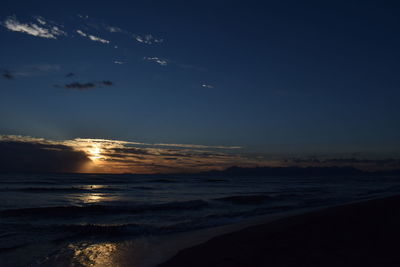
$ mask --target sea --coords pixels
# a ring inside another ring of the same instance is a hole
[[[0,266],[126,266],[151,267],[179,247],[177,241],[195,235],[199,236],[211,229],[219,229],[264,217],[300,212],[330,206],[393,195],[400,194],[400,177],[387,175],[369,174],[363,175],[270,177],[240,175],[232,178],[226,175],[194,174],[164,175],[100,174],[0,174]],[[180,241],[181,246],[191,244]]]

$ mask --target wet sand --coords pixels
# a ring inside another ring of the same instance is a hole
[[[331,208],[285,218],[259,225],[250,227],[234,232],[218,236],[204,243],[183,250],[159,267],[227,267],[252,266],[281,267],[294,266],[303,267],[372,266],[382,267],[393,266],[400,267],[400,196],[373,200]]]

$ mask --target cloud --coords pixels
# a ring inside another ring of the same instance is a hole
[[[118,64],[121,65],[126,63],[122,61],[118,61],[116,60],[115,59],[114,64]]]
[[[46,25],[47,23],[42,17],[38,17],[36,18],[37,22],[38,22],[43,25]]]
[[[15,78],[14,77],[14,76],[11,71],[7,70],[2,70],[2,74],[1,74],[3,78],[10,80]]]
[[[48,64],[38,64],[34,65],[28,65],[20,67],[17,69],[12,71],[5,69],[1,70],[1,76],[4,78],[9,79],[13,79],[19,77],[41,76],[56,72],[60,70],[61,69],[60,65]]]
[[[214,86],[209,84],[202,84],[202,86],[203,88],[212,89],[214,88]]]
[[[157,63],[158,64],[162,66],[167,66],[168,64],[169,63],[165,60],[157,57],[144,57],[143,59],[148,61],[152,61]]]
[[[400,167],[400,159],[392,158],[377,159],[373,158],[330,158],[316,157],[310,158],[268,159],[264,158],[260,159],[257,155],[242,154],[239,146],[214,146],[187,144],[146,143],[118,140],[79,138],[68,140],[53,140],[23,136],[0,135],[0,171],[44,171],[69,172],[73,171],[80,172],[123,173],[160,173],[197,172],[218,169],[224,169],[230,166],[252,167],[259,166],[282,167],[294,166],[303,167],[343,167],[350,166],[362,169],[371,170],[395,169]]]
[[[113,149],[114,152],[123,154],[127,155],[131,154],[140,155],[151,155],[150,151],[147,149],[140,148],[124,147],[121,148],[119,147]]]
[[[20,140],[14,141],[0,139],[0,172],[78,172],[83,166],[91,161],[84,152],[75,150],[69,146],[58,144],[54,144],[34,142]]]
[[[110,41],[103,39],[102,38],[91,35],[88,36],[90,40],[99,42],[104,43],[108,43],[106,44],[110,43]]]
[[[37,64],[35,65],[29,65],[24,68],[32,72],[52,72],[57,71],[61,69],[61,66],[56,64]]]
[[[161,43],[165,40],[158,38],[155,37],[151,34],[147,34],[142,36],[140,35],[134,35],[135,40],[141,43],[147,44],[160,43]]]
[[[63,35],[67,36],[67,33],[61,30],[60,28],[63,28],[64,26],[57,23],[53,21],[46,19],[45,18],[40,16],[36,16],[35,19],[38,23],[44,26],[49,27],[52,31],[54,33],[57,35]]]
[[[167,61],[168,65],[173,65],[180,68],[190,70],[198,71],[202,72],[207,71],[207,69],[202,67],[200,67],[193,65],[187,64],[183,64],[183,63],[171,60],[169,60]],[[153,59],[153,60],[157,58],[158,57],[152,57],[154,58],[148,57],[143,58],[146,59]]]
[[[169,143],[171,144],[163,143],[148,143],[138,142],[126,141],[118,140],[96,139],[90,139],[78,138],[74,140],[76,140],[80,142],[94,142],[92,141],[98,142],[104,144],[112,143],[113,144],[118,144],[126,146],[137,146],[152,147],[156,148],[163,147],[183,148],[204,149],[227,149],[227,150],[231,149],[235,150],[236,149],[241,149],[244,147],[238,146],[210,146],[206,145],[186,144],[175,144]]]
[[[106,30],[107,30],[111,33],[116,33],[125,32],[125,31],[118,27],[108,26],[106,26]]]
[[[82,31],[78,29],[78,30],[75,31],[80,35],[89,39],[93,41],[99,42],[107,44],[111,42],[109,41],[93,35],[87,34]]]
[[[47,74],[56,72],[60,70],[61,70],[61,66],[56,64],[37,64],[33,65],[29,65],[23,66],[18,69],[14,72],[14,76],[20,76],[25,77],[38,76],[47,75]]]
[[[107,86],[112,86],[114,85],[113,82],[106,80],[98,82],[88,82],[84,83],[78,82],[74,82],[63,85],[54,85],[55,87],[68,89],[72,90],[76,90],[83,91],[93,89],[98,87]]]
[[[219,168],[223,168],[247,161],[236,154],[227,153],[215,147],[198,145],[164,144],[151,144],[118,140],[96,139],[86,139],[78,138],[70,140],[50,140],[42,138],[36,138],[24,136],[4,135],[0,135],[0,147],[9,143],[13,144],[9,150],[15,151],[15,155],[10,160],[21,161],[20,159],[26,157],[32,161],[31,157],[37,157],[38,165],[40,171],[47,169],[53,171],[61,169],[60,163],[48,159],[48,157],[67,157],[62,155],[70,155],[71,159],[74,164],[66,165],[65,170],[76,169],[77,172],[95,172],[124,173],[128,172],[135,173],[159,173],[182,172],[194,172]],[[80,152],[79,156],[73,157],[70,152]],[[24,143],[23,148],[17,149],[16,144]],[[54,153],[53,154],[47,151],[60,151],[61,155]],[[13,169],[17,169],[19,165],[13,162]],[[10,152],[3,153],[5,158]],[[31,167],[25,169],[36,170]],[[44,161],[49,161],[48,165]],[[33,152],[37,150],[41,152]],[[54,164],[55,166],[47,166]]]
[[[113,82],[106,80],[105,80],[101,82],[103,85],[108,86],[112,86],[113,84]]]
[[[210,146],[204,145],[186,144],[172,144],[160,143],[156,143],[154,144],[150,144],[153,146],[159,146],[174,147],[187,148],[204,149],[208,149],[212,148],[217,149],[229,149],[227,150],[234,149],[242,149],[242,147],[240,146]]]
[[[77,16],[82,19],[87,19],[90,17],[88,15],[84,15],[78,14]]]
[[[64,36],[68,35],[57,26],[52,23],[48,22],[42,17],[37,17],[36,20],[39,24],[39,25],[33,22],[23,23],[19,22],[15,16],[10,16],[2,23],[5,28],[12,31],[24,33],[34,36],[39,37],[50,39],[57,39],[58,36]]]
[[[163,43],[164,41],[164,39],[158,38],[151,34],[139,35],[123,29],[119,27],[104,25],[105,30],[111,33],[118,33],[126,35],[130,37],[133,37],[137,42],[150,45],[156,43]]]
[[[40,16],[33,17],[29,22],[20,22],[15,15],[7,17],[3,22],[0,22],[0,24],[11,31],[19,32],[42,38],[51,39],[57,39],[61,36],[68,36],[68,32],[64,31],[64,26]],[[140,43],[150,45],[158,43],[163,43],[164,39],[156,37],[152,34],[136,34],[119,27],[107,25],[106,23],[93,19],[89,19],[89,16],[79,14],[76,16],[80,18],[78,29],[75,28],[74,32],[92,41],[108,44],[112,42],[111,41],[89,33],[83,31],[82,29],[90,30],[94,30],[97,32],[103,32],[123,34],[131,39],[131,38]],[[74,34],[70,34],[70,36],[74,36]],[[113,47],[117,49],[117,46]]]
[[[74,82],[72,83],[66,84],[64,87],[67,89],[85,90],[91,89],[96,87],[96,85],[95,84],[91,82],[85,83]]]
[[[342,167],[345,166],[350,166],[362,169],[372,170],[389,169],[400,169],[400,159],[392,158],[363,158],[345,157],[341,158],[311,157],[307,157],[305,158],[293,158],[285,159],[284,161],[286,164],[293,165],[309,167],[310,166],[318,166],[323,167],[338,166]]]

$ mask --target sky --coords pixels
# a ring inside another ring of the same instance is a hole
[[[400,76],[400,4],[392,1],[271,1],[95,1],[4,1],[0,13],[0,158],[53,170],[60,169],[20,160],[38,152],[45,157],[53,158],[53,151],[65,151],[65,162],[76,156],[78,164],[61,171],[112,172],[164,172],[205,170],[236,165],[256,166],[319,165],[354,165],[358,167],[398,167],[400,155]],[[23,164],[16,164],[13,170],[24,169]]]

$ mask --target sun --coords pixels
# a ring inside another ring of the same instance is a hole
[[[98,144],[93,144],[91,148],[88,149],[87,154],[88,152],[88,157],[93,161],[94,161],[98,160],[102,158],[101,154],[102,150]]]

